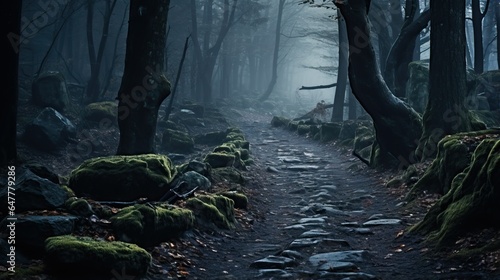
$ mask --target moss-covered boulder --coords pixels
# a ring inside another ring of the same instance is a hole
[[[271,121],[271,125],[274,127],[286,127],[290,121],[290,120],[284,117],[273,116],[272,120]]]
[[[186,133],[182,131],[174,130],[170,129],[166,129],[163,134],[162,141],[162,146],[166,151],[184,154],[187,154],[192,152],[194,148],[194,140]]]
[[[89,121],[98,123],[104,120],[108,120],[115,124],[117,119],[118,109],[117,102],[105,101],[101,102],[91,103],[86,106],[83,112],[83,119]]]
[[[429,237],[426,239],[440,247],[453,243],[460,234],[477,228],[496,227],[500,226],[500,221],[497,216],[500,211],[500,170],[500,139],[485,138],[477,147],[474,151],[470,165],[453,179],[451,190],[445,195],[434,205],[431,208],[422,221],[414,226],[411,230],[425,234]]]
[[[186,201],[186,207],[192,210],[196,218],[196,224],[203,227],[206,226],[211,227],[214,225],[223,229],[230,229],[234,228],[235,219],[234,212],[234,201],[231,199],[221,195],[199,195]]]
[[[232,183],[241,184],[243,185],[245,183],[245,179],[242,174],[239,170],[233,167],[222,167],[218,168],[214,168],[212,171],[212,179],[216,182],[228,181]],[[246,164],[250,164],[249,163],[247,159]]]
[[[500,70],[494,70],[492,71],[488,71],[481,74],[479,78],[479,82],[475,92],[478,93],[483,93],[486,97],[491,111],[494,111],[500,109]]]
[[[354,139],[356,135],[356,131],[358,127],[358,123],[355,121],[350,120],[342,123],[342,127],[339,133],[339,137],[337,138],[341,141],[346,140],[352,140]]]
[[[84,275],[112,276],[124,273],[130,277],[139,276],[146,274],[151,263],[151,255],[146,251],[136,245],[117,241],[111,242],[95,240],[87,237],[66,236],[49,237],[45,243],[45,250],[46,252],[44,260],[48,271],[55,274],[61,274],[69,276]]]
[[[225,167],[229,167],[234,165],[235,164],[236,156],[233,154],[222,152],[214,152],[207,154],[204,159],[204,162],[209,163],[212,168]]]
[[[287,126],[287,128],[291,131],[297,131],[298,127],[300,124],[300,122],[298,121],[290,121]]]
[[[114,231],[120,240],[143,245],[153,245],[179,236],[187,230],[192,228],[194,221],[193,213],[189,210],[173,206],[166,205],[154,205],[139,204],[124,208],[114,216],[111,219]]]
[[[482,122],[489,128],[496,127],[500,127],[500,110],[492,111],[484,111],[486,110],[480,111],[476,111],[472,110],[471,113],[473,118],[478,121]]]
[[[84,162],[77,168],[71,172],[69,180],[69,187],[79,196],[89,196],[96,200],[132,201],[133,200],[146,197],[155,200],[161,198],[170,188],[170,183],[177,173],[176,169],[169,158],[163,155],[149,154],[142,155],[101,157],[90,159]]]
[[[246,195],[240,192],[234,191],[228,191],[220,193],[220,195],[224,196],[234,201],[234,208],[241,209],[247,209],[248,203],[248,199]]]
[[[470,165],[472,154],[477,145],[475,142],[475,137],[483,137],[489,135],[488,137],[495,137],[500,131],[496,130],[484,130],[482,131],[460,133],[444,137],[437,145],[438,152],[436,157],[419,181],[415,184],[408,195],[408,199],[414,199],[421,191],[426,191],[434,193],[445,194],[450,190],[453,179],[467,167]]]
[[[325,123],[320,126],[320,141],[322,142],[326,142],[338,139],[342,126],[342,122],[331,122],[329,123]]]
[[[160,130],[169,129],[177,131],[181,131],[187,133],[188,131],[186,127],[184,125],[180,124],[177,123],[170,120],[167,121],[163,120],[158,122],[158,127],[162,129]]]
[[[76,215],[76,216],[87,217],[91,216],[94,212],[91,205],[85,199],[73,197],[71,197],[65,202],[65,206],[69,213]]]

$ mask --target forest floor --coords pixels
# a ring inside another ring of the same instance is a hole
[[[491,242],[499,236],[496,230],[483,230],[463,237],[454,246],[439,252],[427,247],[422,237],[406,234],[408,228],[423,218],[429,207],[438,199],[434,196],[423,196],[409,206],[404,200],[406,187],[389,188],[384,185],[396,172],[371,170],[349,154],[351,150],[333,143],[321,143],[281,128],[270,127],[271,115],[249,110],[239,110],[240,117],[231,117],[230,122],[241,129],[251,144],[251,156],[255,162],[244,173],[248,180],[242,188],[249,199],[248,210],[236,210],[237,223],[235,230],[210,232],[197,230],[187,232],[183,237],[161,245],[169,254],[157,256],[147,279],[390,279],[500,279],[500,273],[497,269],[500,257],[499,253],[460,258],[448,258],[464,247],[472,247]],[[19,152],[23,160],[41,163],[65,176],[83,160],[71,156],[73,145],[58,153],[49,155],[34,151],[21,144]],[[104,139],[96,150],[88,151],[87,157],[113,154],[117,143],[118,131],[115,127],[105,131],[90,129],[90,134],[100,133],[97,139]],[[123,274],[112,279],[134,279]],[[148,248],[154,257],[158,248]],[[79,134],[80,141],[85,138],[85,134]],[[52,279],[44,277],[36,279]]]

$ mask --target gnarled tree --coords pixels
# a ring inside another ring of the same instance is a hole
[[[335,4],[340,10],[346,22],[349,45],[349,78],[353,93],[368,114],[372,117],[376,134],[376,138],[381,154],[390,154],[400,162],[400,166],[405,166],[414,161],[414,152],[422,132],[421,119],[418,113],[392,94],[381,75],[371,40],[369,24],[367,14],[370,4],[370,0],[358,0],[342,1],[336,0]]]

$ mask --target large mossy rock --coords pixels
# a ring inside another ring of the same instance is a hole
[[[236,158],[234,154],[223,152],[214,152],[207,154],[204,159],[204,162],[208,163],[212,168],[226,167],[230,167],[234,165],[235,163]]]
[[[118,241],[112,242],[95,240],[87,237],[62,236],[48,238],[45,243],[45,249],[46,253],[44,261],[49,272],[56,274],[61,274],[71,276],[89,275],[108,276],[123,275],[123,273],[133,278],[146,274],[151,263],[152,259],[151,255],[146,251],[136,245]]]
[[[40,74],[34,81],[32,85],[32,98],[34,103],[39,106],[44,107],[51,107],[59,111],[63,111],[68,107],[69,101],[66,85],[64,77],[61,73],[54,71],[44,73]]]
[[[477,228],[496,227],[500,226],[500,221],[497,216],[500,211],[500,170],[500,135],[497,135],[496,139],[486,138],[476,147],[472,156],[471,164],[454,178],[451,185],[451,190],[445,195],[434,205],[431,208],[422,221],[414,226],[411,231],[429,235],[427,241],[435,243],[439,247],[441,247],[454,242],[459,235],[463,233]]]
[[[354,145],[354,150],[359,151],[360,151],[365,148],[371,146],[375,140],[374,132],[373,128],[370,128],[366,126],[361,126],[357,128],[356,128],[355,132]]]
[[[86,106],[83,112],[83,119],[87,120],[87,121],[99,123],[103,121],[110,123],[116,123],[118,112],[118,107],[116,102],[106,101],[102,102],[91,103]]]
[[[245,182],[245,179],[242,174],[239,170],[233,167],[219,167],[221,168],[216,168],[212,169],[212,177],[215,182],[228,181],[232,183],[241,184],[242,186]]]
[[[194,218],[193,213],[189,210],[173,206],[166,205],[152,205],[138,204],[123,209],[111,218],[113,228],[120,240],[143,245],[153,245],[170,239],[171,238],[178,237],[187,230],[192,229],[194,222]]]
[[[41,113],[34,119],[32,123],[26,126],[23,137],[27,143],[39,149],[46,151],[52,151],[64,147],[69,142],[76,137],[76,127],[71,121],[53,108],[48,107],[43,109]]]
[[[218,131],[214,132],[210,132],[208,133],[195,136],[194,140],[196,144],[209,145],[217,145],[222,144],[225,139],[227,135],[227,131]]]
[[[413,199],[420,193],[424,191],[441,194],[445,194],[450,190],[452,182],[457,175],[470,165],[472,154],[476,146],[473,141],[475,137],[480,137],[483,135],[496,135],[500,133],[500,130],[484,130],[480,131],[462,133],[446,136],[437,144],[437,155],[422,177],[413,187],[408,195],[408,199]],[[467,138],[473,138],[472,141],[468,141]]]
[[[194,140],[190,137],[188,133],[181,131],[169,129],[166,129],[163,134],[162,141],[162,145],[165,150],[169,152],[181,153],[182,154],[187,154],[192,152],[194,148]]]
[[[272,120],[271,121],[271,126],[276,127],[286,127],[290,121],[290,120],[284,117],[273,116]]]
[[[186,207],[192,210],[196,218],[196,224],[203,227],[204,226],[212,227],[214,225],[223,229],[230,229],[234,228],[235,219],[234,212],[234,201],[227,197],[220,195],[197,195],[196,197],[188,199],[186,202]]]
[[[71,172],[69,180],[69,187],[79,196],[88,196],[96,200],[130,201],[145,197],[156,200],[162,197],[170,188],[170,183],[177,173],[176,169],[169,158],[163,155],[149,154],[142,155],[101,157],[90,159],[84,162],[77,168]]]

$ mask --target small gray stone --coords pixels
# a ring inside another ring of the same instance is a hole
[[[313,238],[302,238],[292,241],[292,243],[287,247],[290,249],[294,249],[312,246],[321,243],[322,240],[321,239]]]
[[[284,279],[293,277],[293,274],[290,273],[285,270],[281,269],[261,269],[260,268],[258,277],[271,277],[272,280],[275,277]]]
[[[380,279],[375,276],[370,274],[369,274],[361,272],[341,272],[335,273],[329,272],[323,272],[321,273],[320,274],[320,278],[334,279],[351,280],[363,280]]]
[[[298,157],[290,156],[278,156],[278,159],[285,163],[300,163],[302,162]]]
[[[345,222],[341,223],[341,226],[350,227],[358,227],[359,225],[359,223],[357,222]]]
[[[382,214],[374,214],[368,218],[368,220],[372,220],[381,219],[385,216]]]
[[[368,253],[363,250],[352,250],[350,251],[343,251],[324,253],[314,255],[309,258],[309,261],[312,265],[317,266],[324,262],[340,261],[343,262],[363,262],[366,257]]]
[[[358,268],[355,264],[351,262],[346,262],[332,261],[323,264],[318,267],[318,270],[322,271],[335,272],[350,271],[357,270]]]
[[[272,256],[272,255],[265,258],[256,261],[251,264],[250,267],[254,268],[271,269],[283,269],[287,267],[295,266],[297,264],[296,263],[293,259],[281,256]]]
[[[318,170],[319,168],[319,166],[315,165],[291,165],[287,167],[288,170],[295,171],[303,171]]]
[[[293,259],[302,259],[304,258],[302,254],[300,252],[293,250],[283,250],[280,255],[286,257]]]
[[[332,233],[328,232],[327,232],[322,229],[314,229],[310,230],[301,234],[300,237],[304,238],[319,237],[323,237],[328,236]]]
[[[328,217],[310,217],[308,218],[303,218],[299,220],[300,225],[301,224],[310,223],[326,223],[326,218]]]
[[[389,225],[396,225],[401,224],[402,221],[398,219],[376,219],[378,220],[373,220],[363,223],[363,226],[372,226]]]
[[[266,167],[266,171],[272,173],[277,173],[281,172],[276,168],[271,166],[267,166],[269,167]]]

